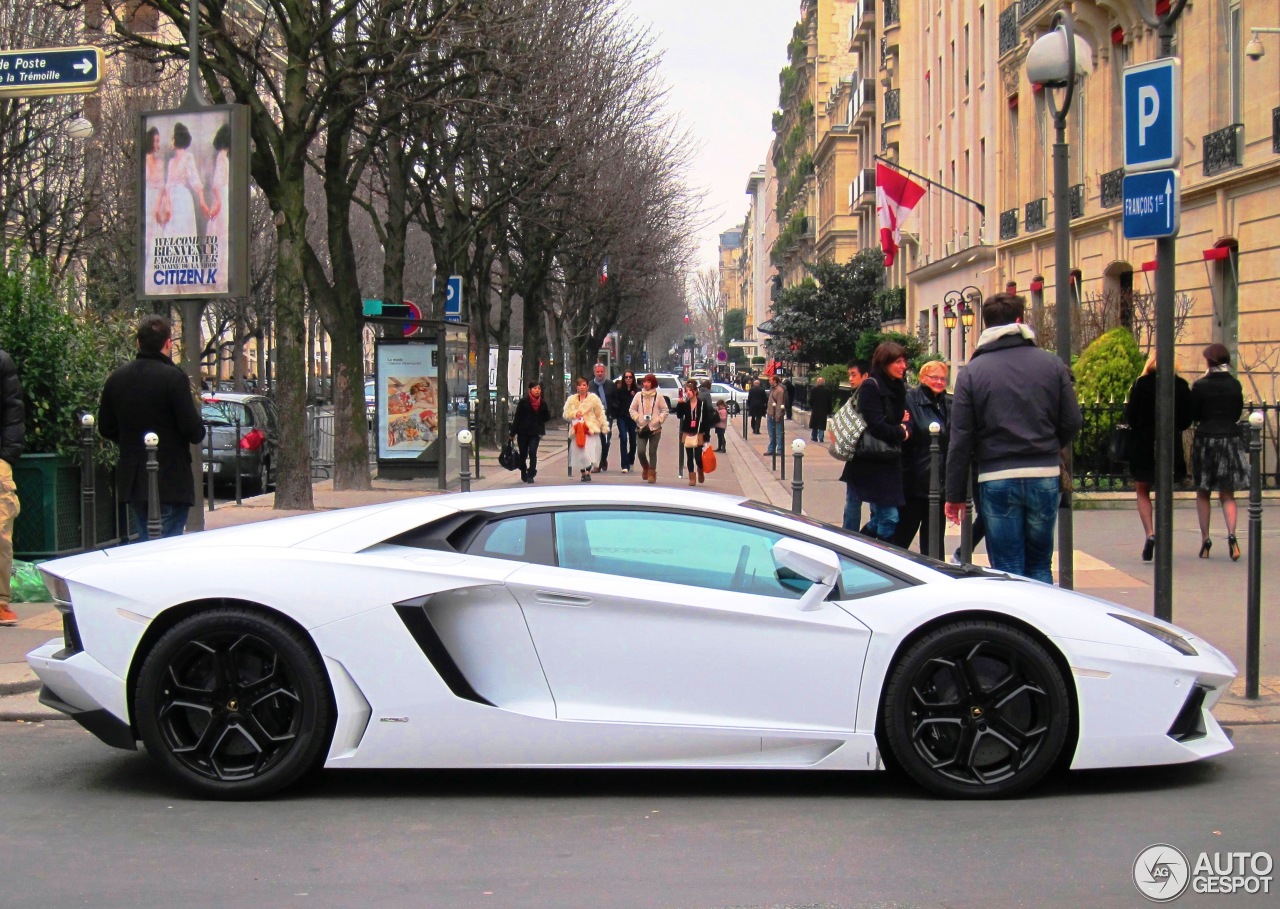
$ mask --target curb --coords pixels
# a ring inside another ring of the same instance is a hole
[[[0,699],[33,691],[38,691],[41,686],[39,679],[31,679],[22,681],[10,682],[0,682]]]

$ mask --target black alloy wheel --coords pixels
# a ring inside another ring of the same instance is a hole
[[[933,631],[911,647],[895,664],[886,687],[880,723],[892,756],[912,779],[938,795],[961,798],[999,798],[1021,793],[1041,779],[1058,761],[1071,725],[1071,703],[1063,675],[1045,647],[1022,631],[995,621],[963,621]]]
[[[307,638],[280,620],[247,609],[227,607],[205,611],[181,621],[158,641],[141,667],[135,703],[138,729],[149,753],[183,784],[213,798],[238,799],[261,797],[284,787],[320,764],[329,744],[336,713],[321,658]]]

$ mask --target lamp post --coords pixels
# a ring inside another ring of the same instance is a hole
[[[1028,79],[1045,87],[1046,104],[1053,118],[1055,129],[1053,156],[1054,171],[1056,342],[1060,359],[1070,369],[1072,349],[1072,318],[1069,283],[1070,263],[1070,217],[1068,201],[1068,176],[1069,150],[1066,137],[1067,118],[1074,96],[1076,78],[1088,71],[1091,65],[1091,50],[1087,44],[1078,49],[1073,18],[1066,9],[1056,11],[1052,23],[1053,29],[1036,41],[1028,52],[1026,68]],[[1059,586],[1065,589],[1074,588],[1072,499],[1070,484],[1068,481],[1059,509]],[[1063,455],[1068,479],[1072,475],[1071,452],[1069,447]],[[1058,105],[1052,91],[1055,87],[1063,89],[1062,105]]]
[[[962,336],[963,341],[961,350],[962,358],[967,361],[969,349],[969,331],[976,322],[976,314],[982,303],[983,297],[982,291],[975,286],[970,285],[963,288],[960,292],[962,299],[959,309],[960,322],[963,327]]]

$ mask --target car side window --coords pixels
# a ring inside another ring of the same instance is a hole
[[[469,555],[554,565],[553,547],[551,541],[551,523],[549,515],[543,513],[509,517],[489,522],[474,536],[465,548],[465,552]]]
[[[842,555],[840,557],[842,584],[841,599],[851,599],[872,595],[901,586],[900,582],[863,564]]]

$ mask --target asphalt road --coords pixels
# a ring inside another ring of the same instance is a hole
[[[938,802],[888,774],[620,772],[333,772],[272,802],[222,803],[192,800],[157,774],[146,756],[109,749],[69,722],[0,725],[0,906],[54,909],[65,907],[362,907],[714,909],[721,907],[1131,907],[1148,905],[1132,883],[1132,865],[1140,852],[1154,843],[1170,843],[1186,853],[1266,850],[1280,856],[1280,728],[1276,726],[1237,727],[1235,752],[1208,762],[1180,767],[1069,774],[1021,800],[993,803]],[[1277,905],[1271,896],[1185,894],[1171,905],[1233,908]]]

